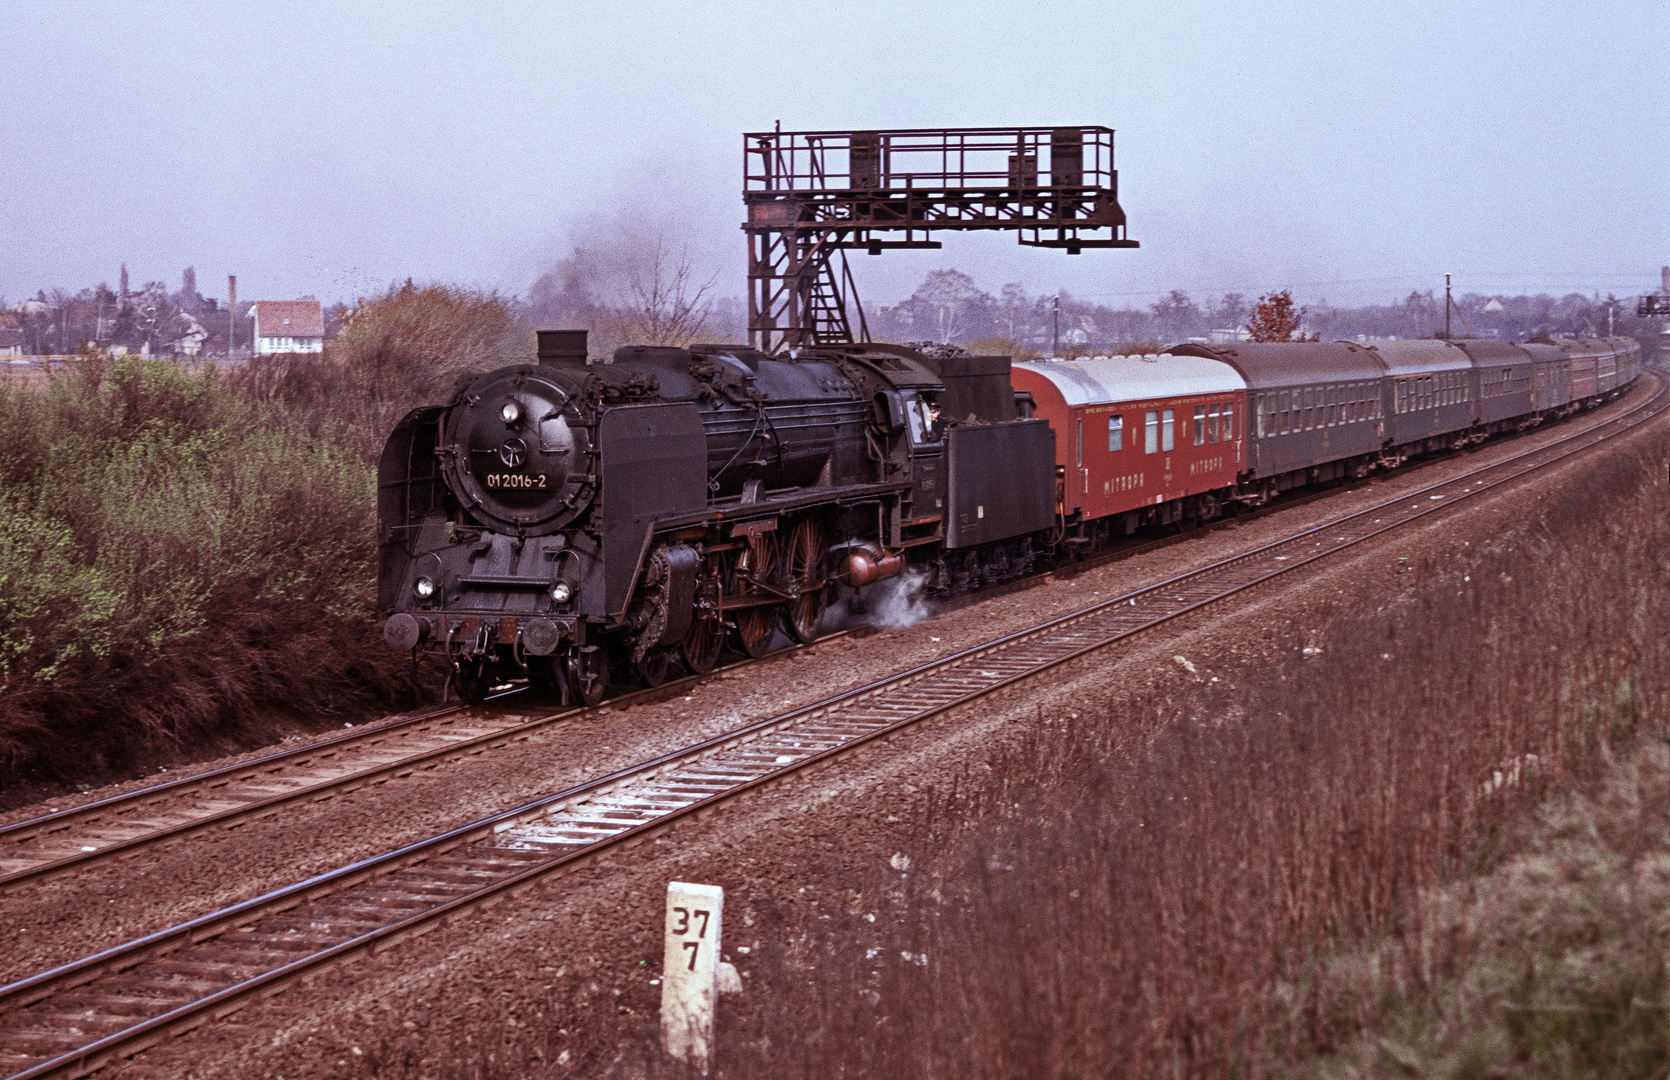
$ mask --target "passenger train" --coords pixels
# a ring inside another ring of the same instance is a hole
[[[494,683],[521,676],[567,699],[596,703],[613,679],[660,683],[673,663],[696,673],[711,669],[727,645],[752,656],[770,649],[780,630],[797,641],[815,638],[830,599],[918,567],[928,591],[941,596],[1026,574],[1147,526],[1213,518],[1236,506],[1258,505],[1291,488],[1397,466],[1412,457],[1531,427],[1616,398],[1640,374],[1641,350],[1631,338],[1542,339],[1521,345],[1495,340],[1179,345],[1161,354],[1020,362],[937,346],[824,345],[772,357],[743,346],[622,347],[606,362],[592,362],[583,331],[540,331],[537,360],[462,379],[451,401],[412,411],[388,438],[379,467],[379,602],[391,648],[441,659],[462,698],[478,701]]]

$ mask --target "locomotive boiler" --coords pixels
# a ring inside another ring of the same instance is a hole
[[[812,640],[835,589],[858,589],[898,573],[916,555],[941,582],[998,579],[1027,572],[1056,527],[1055,439],[1047,423],[1024,415],[1009,381],[1009,359],[868,344],[811,348],[771,357],[741,346],[624,347],[607,363],[588,363],[584,331],[541,331],[537,360],[462,379],[449,403],[410,412],[388,439],[379,467],[379,607],[388,613],[384,638],[395,649],[440,656],[464,700],[479,700],[494,682],[517,677],[590,704],[625,673],[656,685],[674,661],[697,673],[711,669],[727,642],[750,656],[767,651],[779,629],[798,641]]]

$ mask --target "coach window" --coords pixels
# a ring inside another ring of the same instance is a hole
[[[1084,421],[1082,417],[1076,420],[1075,433],[1075,467],[1083,468],[1084,461]]]
[[[1279,412],[1280,430],[1281,435],[1289,432],[1289,393],[1283,390],[1280,394],[1280,408]]]
[[[1158,412],[1150,410],[1145,413],[1145,435],[1144,442],[1146,454],[1153,454],[1159,452],[1159,429]]]
[[[1207,436],[1206,413],[1206,407],[1198,404],[1194,410],[1194,432],[1193,443],[1197,446],[1204,444]]]
[[[1115,414],[1108,417],[1108,448],[1110,452],[1117,452],[1122,450],[1123,444],[1123,429],[1122,415]]]
[[[1162,451],[1171,452],[1175,446],[1175,413],[1173,409],[1164,409],[1162,416]]]

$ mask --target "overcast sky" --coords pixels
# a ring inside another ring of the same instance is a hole
[[[223,297],[227,272],[239,274],[241,298],[353,298],[409,276],[518,293],[587,231],[623,212],[665,221],[725,295],[743,295],[741,132],[765,129],[1088,124],[1115,127],[1122,202],[1140,251],[1064,252],[1018,248],[1012,236],[942,234],[942,252],[893,252],[854,263],[868,305],[901,299],[929,270],[955,265],[994,293],[1006,281],[1120,305],[1143,305],[1174,286],[1204,296],[1291,286],[1304,302],[1375,303],[1436,286],[1453,270],[1460,290],[1494,293],[1650,291],[1670,256],[1670,3],[1167,2],[1163,3],[801,2],[511,4],[21,3],[0,22],[6,86],[0,104],[0,297],[111,282],[125,260],[135,285],[196,265],[201,292]]]

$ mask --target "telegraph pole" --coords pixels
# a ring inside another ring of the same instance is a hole
[[[1059,317],[1060,313],[1059,300],[1059,292],[1053,296],[1053,324],[1052,347],[1052,358],[1060,356],[1059,343]]]
[[[1452,303],[1451,296],[1451,273],[1445,273],[1446,285],[1445,328],[1444,338],[1447,340],[1451,338],[1451,317],[1450,315]]]
[[[228,275],[228,299],[229,321],[228,334],[227,361],[232,362],[235,342],[235,332],[237,316],[236,284],[237,280],[235,275]]]

